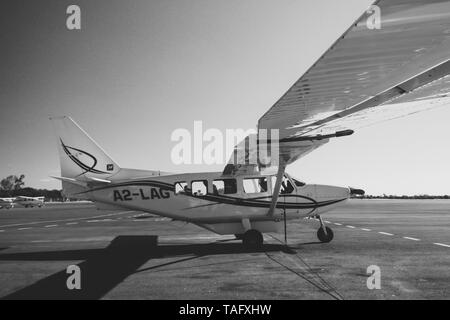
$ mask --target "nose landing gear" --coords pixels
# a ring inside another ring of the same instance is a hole
[[[317,236],[319,240],[323,243],[326,243],[331,242],[334,236],[332,229],[326,226],[325,225],[320,215],[318,215],[317,214],[316,219],[317,217],[320,223],[320,227],[317,232]]]

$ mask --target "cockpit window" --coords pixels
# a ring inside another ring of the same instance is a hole
[[[301,187],[305,186],[306,184],[306,183],[299,181],[293,178],[292,179],[294,182],[296,186]]]
[[[290,181],[286,176],[283,176],[283,177],[280,188],[280,194],[289,194],[293,192],[295,188],[294,187]],[[272,193],[275,188],[276,182],[276,176],[272,176]]]
[[[289,194],[293,192],[294,190],[294,188],[291,182],[285,177],[284,178],[281,187],[280,193],[283,194]]]

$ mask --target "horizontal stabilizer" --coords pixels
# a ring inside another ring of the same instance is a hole
[[[49,176],[51,177],[58,180],[65,182],[67,182],[84,187],[87,187],[87,183],[82,181],[77,180],[72,178],[65,177]]]
[[[112,181],[108,180],[92,177],[88,177],[88,179],[89,179],[96,182],[105,183],[110,184],[111,182]]]

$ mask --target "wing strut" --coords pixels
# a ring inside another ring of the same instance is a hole
[[[278,168],[277,177],[274,189],[272,193],[272,200],[270,208],[268,214],[268,216],[273,216],[276,205],[278,201],[281,185],[281,184],[286,167],[286,163],[280,159],[279,167]]]

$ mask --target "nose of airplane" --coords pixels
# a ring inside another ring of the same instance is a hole
[[[340,200],[344,198],[349,198],[351,194],[350,188],[346,187],[333,186],[327,185],[315,185],[316,192],[316,196],[318,199],[325,200]]]
[[[365,191],[364,190],[355,188],[349,187],[350,191],[350,195],[364,195],[365,193]]]

